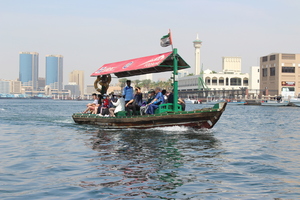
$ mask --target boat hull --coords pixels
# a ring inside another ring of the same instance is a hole
[[[115,117],[117,118],[109,117],[102,117],[95,115],[91,114],[87,114],[75,113],[72,117],[75,122],[79,124],[87,124],[96,125],[104,129],[125,129],[129,128],[140,129],[144,129],[160,127],[175,126],[184,126],[191,127],[196,129],[200,129],[204,128],[209,129],[213,127],[217,122],[221,116],[225,109],[227,102],[217,104],[219,108],[206,108],[198,110],[190,111],[184,111],[173,113],[173,112],[150,115],[137,116],[127,117]]]

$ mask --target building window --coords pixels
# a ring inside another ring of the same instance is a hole
[[[241,78],[231,78],[230,81],[230,85],[233,86],[241,86]]]
[[[259,68],[258,71],[259,73]]]
[[[295,54],[282,54],[282,59],[289,60],[295,60]]]
[[[276,59],[276,55],[271,55],[270,57],[270,61],[275,60]]]
[[[248,78],[244,78],[243,81],[243,86],[248,86]]]
[[[268,60],[268,56],[264,56],[263,58],[262,56],[262,62],[267,62]]]
[[[282,67],[282,73],[295,73],[295,67]]]
[[[267,71],[268,69],[267,68],[263,68],[262,71],[262,73],[263,77],[267,77],[268,75]]]
[[[259,83],[259,79],[258,78],[257,83]]]
[[[270,76],[275,76],[275,67],[271,67],[270,70]]]

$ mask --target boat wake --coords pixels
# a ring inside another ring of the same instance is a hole
[[[207,134],[211,134],[212,132],[212,130],[210,129],[194,129],[189,127],[181,126],[172,126],[168,127],[160,127],[151,129],[147,129],[149,130],[164,131],[162,132],[168,133],[168,132],[172,134],[188,134],[192,133]]]
[[[55,120],[52,122],[57,123],[70,124],[75,122],[71,119],[66,119],[64,120]]]

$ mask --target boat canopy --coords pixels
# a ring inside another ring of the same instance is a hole
[[[149,56],[122,61],[113,63],[105,64],[97,70],[92,74],[91,73],[91,77],[95,77],[101,75],[115,74],[118,78],[133,76],[152,73],[157,73],[162,72],[173,71],[173,62],[172,53],[174,52],[169,52],[165,53]],[[190,68],[190,67],[177,53],[178,66],[178,70],[183,69]]]

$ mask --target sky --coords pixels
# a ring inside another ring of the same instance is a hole
[[[92,84],[95,79],[88,76],[104,64],[171,51],[170,47],[160,47],[160,38],[171,29],[173,37],[174,48],[178,48],[178,52],[192,68],[188,71],[193,74],[195,61],[193,42],[198,34],[202,41],[201,54],[201,61],[203,68],[218,71],[222,71],[222,56],[240,56],[242,60],[242,72],[249,73],[251,66],[259,66],[259,57],[273,53],[300,53],[300,0],[148,0],[113,0],[109,1],[99,0],[53,0],[49,1],[33,0],[0,0],[0,79],[17,79],[19,75],[19,52],[24,51],[39,52],[39,77],[45,77],[45,56],[49,54],[59,54],[64,56],[64,84],[68,84],[68,74],[74,70],[85,70],[85,84]],[[156,75],[155,78],[166,77],[165,75]]]

